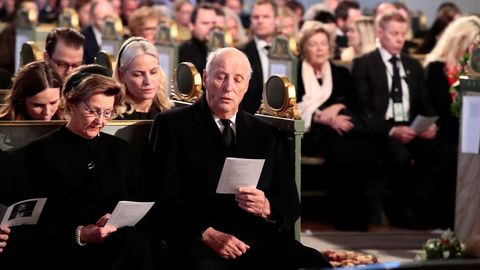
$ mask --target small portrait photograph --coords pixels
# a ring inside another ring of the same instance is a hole
[[[36,205],[37,201],[29,201],[14,206],[14,207],[10,215],[9,220],[16,219],[16,218],[29,217],[31,216]]]

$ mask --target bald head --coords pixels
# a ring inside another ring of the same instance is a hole
[[[248,88],[251,71],[251,67],[248,58],[238,49],[231,47],[219,49],[211,53],[207,59],[206,69],[203,74],[203,82],[206,89],[207,102],[213,114],[222,119],[229,119],[235,115],[238,111],[239,106]]]

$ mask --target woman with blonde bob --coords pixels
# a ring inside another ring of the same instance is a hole
[[[480,19],[476,16],[470,16],[466,17],[462,17],[450,23],[441,36],[433,50],[426,57],[424,65],[426,68],[426,86],[432,101],[435,110],[439,117],[437,124],[439,125],[438,138],[454,143],[458,143],[458,129],[459,121],[458,117],[452,114],[451,108],[453,100],[456,98],[455,93],[450,93],[450,88],[458,82],[458,77],[461,67],[461,62],[464,56],[468,51],[470,46],[476,41],[480,41]]]
[[[120,50],[119,53],[114,74],[114,78],[123,84],[126,92],[126,98],[127,112],[121,116],[125,119],[153,119],[157,113],[170,109],[173,103],[167,98],[166,89],[166,79],[163,71],[159,64],[158,55],[157,51],[154,45],[145,39],[140,37],[132,37],[125,41]]]

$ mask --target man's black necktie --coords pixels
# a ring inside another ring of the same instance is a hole
[[[393,66],[393,75],[392,79],[391,96],[394,104],[395,103],[402,103],[402,90],[400,74],[399,69],[397,65],[397,63],[399,59],[395,56],[393,56],[389,61]]]
[[[221,119],[221,121],[224,127],[223,132],[223,137],[226,144],[229,150],[229,154],[233,155],[235,152],[235,134],[231,125],[232,122],[228,119]]]
[[[267,55],[271,53],[270,52],[271,46],[269,45],[265,45],[264,47],[265,51],[266,49]]]

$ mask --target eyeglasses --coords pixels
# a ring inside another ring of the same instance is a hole
[[[85,102],[82,102],[85,107],[84,112],[85,110],[86,115],[90,117],[94,117],[99,120],[100,116],[103,116],[103,118],[108,120],[109,119],[112,117],[113,111],[114,110],[103,110],[105,111],[98,110],[94,110],[89,107]]]
[[[60,60],[57,60],[52,57],[51,59],[54,64],[60,69],[65,72],[66,71],[70,69],[68,68],[75,69],[82,65],[81,61],[80,63],[70,64]]]

